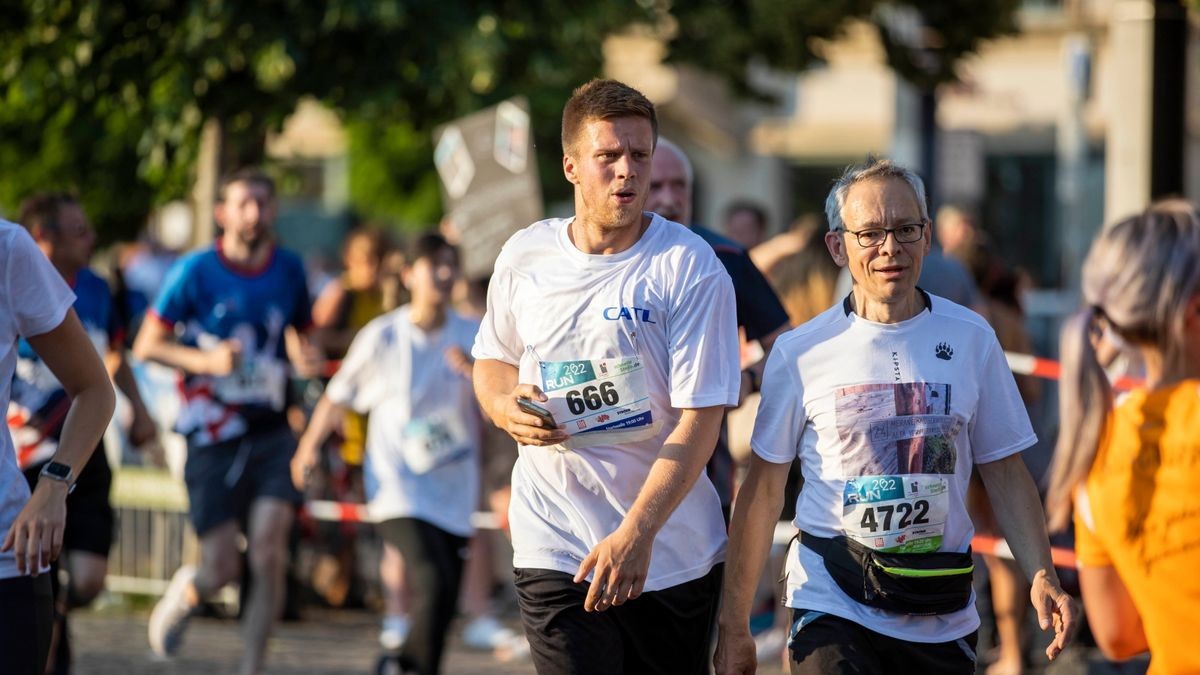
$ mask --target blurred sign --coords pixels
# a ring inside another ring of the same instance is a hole
[[[501,247],[512,234],[543,217],[542,202],[533,150],[528,105],[524,99],[516,98],[444,125],[435,131],[434,161],[441,179],[442,193],[448,219],[462,253],[463,273],[470,278],[489,276]]]
[[[965,130],[940,131],[938,142],[938,157],[936,163],[938,174],[938,199],[939,203],[958,202],[977,204],[983,199],[985,190],[985,164],[983,135],[978,132]]]

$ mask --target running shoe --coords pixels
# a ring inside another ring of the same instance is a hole
[[[493,650],[511,641],[516,635],[515,631],[505,626],[494,617],[489,615],[484,615],[472,619],[463,629],[462,635],[464,644],[473,649],[485,651]]]
[[[159,657],[171,657],[176,653],[181,645],[185,629],[194,609],[188,602],[188,589],[192,584],[197,572],[193,566],[183,566],[176,571],[162,598],[156,605],[150,617],[148,631],[149,640],[152,651]]]
[[[385,650],[394,651],[399,649],[404,643],[409,632],[410,626],[407,617],[400,615],[390,615],[383,618],[379,636],[379,640],[381,645]]]

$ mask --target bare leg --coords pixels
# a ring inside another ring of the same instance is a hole
[[[239,528],[237,522],[229,521],[208,530],[200,539],[200,563],[188,597],[188,603],[193,607],[214,594],[227,584],[237,579],[240,574],[240,554],[238,547]]]
[[[68,596],[70,607],[81,607],[90,604],[100,593],[104,589],[105,577],[107,573],[107,557],[85,551],[72,551],[67,555],[66,564],[70,580],[70,591]]]
[[[294,515],[294,507],[286,501],[269,496],[254,500],[250,510],[248,541],[248,557],[253,575],[253,583],[247,596],[247,605],[244,612],[242,628],[245,646],[239,672],[243,675],[255,675],[261,671],[264,662],[268,638],[272,627],[281,612],[285,595],[285,578],[288,556],[287,541]]]
[[[492,549],[490,540],[491,532],[479,531],[469,541],[464,581],[460,600],[460,604],[465,615],[472,619],[490,614],[491,609],[492,573]]]
[[[1022,577],[1019,569],[1014,561],[1004,560],[990,555],[984,557],[990,575],[992,604],[996,624],[998,643],[998,657],[987,669],[988,675],[1018,675],[1023,672],[1023,658],[1025,631],[1025,613],[1029,605],[1029,587]]]
[[[398,550],[390,544],[384,543],[380,563],[380,575],[384,601],[385,613],[390,616],[406,616],[409,608],[409,595],[405,577],[404,559]]]

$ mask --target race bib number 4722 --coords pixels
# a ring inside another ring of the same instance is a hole
[[[891,552],[928,552],[940,550],[949,506],[948,481],[945,476],[932,474],[860,476],[847,481],[844,489],[842,526],[848,536],[873,549]]]
[[[542,389],[549,400],[544,404],[570,435],[599,431],[631,430],[651,425],[652,418],[645,371],[639,358],[630,358],[544,362],[540,363]]]

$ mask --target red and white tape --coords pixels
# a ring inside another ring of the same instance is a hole
[[[1005,351],[1005,356],[1009,366],[1014,374],[1025,375],[1057,381],[1061,378],[1061,366],[1059,362],[1051,359],[1013,352]],[[1141,381],[1136,378],[1121,376],[1112,381],[1113,388],[1120,391],[1127,391],[1141,385]]]

